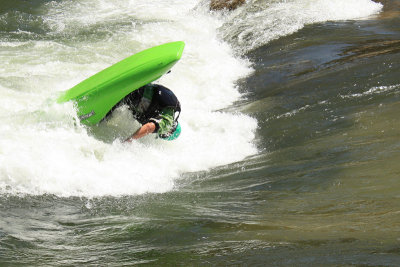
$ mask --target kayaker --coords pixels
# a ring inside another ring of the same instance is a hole
[[[133,140],[141,138],[152,133],[156,133],[158,137],[167,140],[174,140],[180,135],[181,127],[178,120],[181,110],[181,105],[174,93],[169,89],[164,86],[155,84],[148,84],[134,91],[125,97],[121,102],[121,104],[127,104],[135,118],[143,125],[131,136],[124,141],[127,142],[132,142]]]

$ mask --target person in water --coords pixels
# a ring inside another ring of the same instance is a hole
[[[178,119],[181,111],[181,105],[174,93],[169,89],[161,85],[153,84],[148,84],[128,94],[119,104],[127,104],[135,118],[143,125],[130,137],[125,140],[125,142],[132,142],[133,140],[141,138],[152,133],[156,133],[161,138],[167,140],[174,140],[180,135],[181,129]],[[174,115],[178,113],[176,117]]]

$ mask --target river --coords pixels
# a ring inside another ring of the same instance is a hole
[[[21,1],[1,0],[0,9],[0,266],[129,266],[139,264],[153,266],[398,266],[400,262],[400,20],[400,1],[338,0],[251,0],[234,11],[209,11],[209,1],[83,0],[58,1],[40,0]],[[72,103],[58,104],[54,101],[60,93],[99,71],[141,50],[167,42],[180,40],[186,43],[184,54],[169,74],[156,81],[174,90],[182,105],[182,134],[176,141],[168,142],[150,136],[131,144],[120,142],[139,126],[123,107],[108,121],[94,127],[87,127],[79,123]]]

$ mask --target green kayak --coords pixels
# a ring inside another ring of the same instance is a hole
[[[128,94],[137,89],[147,84],[156,80],[170,70],[177,61],[181,58],[185,44],[181,41],[165,44],[147,49],[131,56],[101,71],[78,84],[72,88],[62,93],[57,100],[58,103],[63,103],[71,100],[75,102],[77,113],[82,123],[88,125],[98,124],[114,106]]]

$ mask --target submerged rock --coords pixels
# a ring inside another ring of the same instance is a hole
[[[220,10],[224,9],[233,10],[245,3],[246,0],[211,0],[210,7],[211,10]]]

